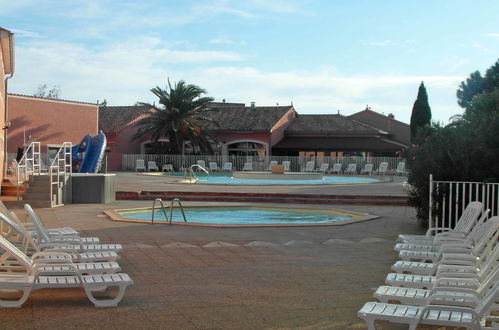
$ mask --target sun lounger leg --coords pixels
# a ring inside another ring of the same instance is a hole
[[[118,304],[122,299],[124,295],[126,290],[127,284],[119,284],[117,285],[118,289],[118,293],[117,291],[115,298],[105,299],[96,299],[96,297],[101,296],[102,292],[103,291],[100,291],[94,295],[94,294],[91,289],[86,285],[84,285],[84,289],[89,299],[95,306],[96,307],[116,307]],[[100,289],[102,288],[101,286]]]
[[[28,298],[30,294],[31,290],[31,287],[27,288],[26,287],[22,289],[23,293],[21,297],[17,300],[4,300],[0,298],[0,307],[7,308],[17,308],[21,307]]]

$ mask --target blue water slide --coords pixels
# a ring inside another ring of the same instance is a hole
[[[87,152],[87,147],[91,140],[92,136],[88,134],[83,137],[83,138],[80,143],[80,144],[73,146],[71,151],[72,153],[72,159],[73,165],[77,168],[79,168],[85,156],[86,150]]]
[[[79,170],[79,173],[97,173],[101,166],[105,151],[106,145],[106,137],[104,133],[100,132],[99,134],[91,138],[91,139],[87,146],[87,149],[83,158],[82,163]]]

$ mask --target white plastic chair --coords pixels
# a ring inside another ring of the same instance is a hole
[[[166,164],[162,166],[162,172],[174,172],[174,169],[172,164]]]
[[[372,174],[373,168],[373,164],[365,164],[364,168],[360,171],[360,174],[365,174],[363,173],[370,175]]]
[[[223,171],[231,172],[232,170],[232,162],[225,162],[222,168],[222,172]]]
[[[284,172],[289,172],[290,168],[290,161],[283,161],[282,164],[284,168]]]
[[[337,163],[333,165],[331,172],[333,174],[341,174],[342,168],[342,163]]]
[[[242,170],[245,171],[252,171],[253,169],[253,167],[252,162],[245,162]]]
[[[158,172],[159,170],[159,169],[155,161],[148,161],[147,165],[148,171],[149,172],[155,171]]]
[[[406,175],[407,173],[407,171],[405,169],[405,162],[399,162],[395,171],[395,174],[400,175]]]
[[[351,163],[353,164],[349,164],[345,172],[347,174],[356,174],[357,172],[357,164],[355,163]]]
[[[386,175],[386,173],[388,169],[388,162],[381,162],[377,170],[376,170],[373,172],[379,175]]]
[[[276,161],[270,161],[269,165],[267,169],[269,171],[273,170],[272,169],[272,166],[276,165],[279,163]]]
[[[218,171],[221,169],[217,166],[219,165],[215,162],[209,162],[209,170],[215,172],[213,171]]]
[[[136,164],[135,171],[138,172],[140,170],[144,171],[145,173],[146,169],[145,164],[143,159],[138,159],[136,160]]]
[[[308,161],[305,166],[305,167],[304,171],[307,172],[312,172],[314,171],[315,161]]]
[[[315,171],[325,173],[327,172],[329,168],[329,164],[327,163],[322,163],[320,167]]]

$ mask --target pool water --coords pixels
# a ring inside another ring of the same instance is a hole
[[[197,183],[216,184],[227,185],[231,184],[240,185],[293,185],[307,184],[309,185],[324,184],[341,184],[364,183],[369,183],[378,182],[381,180],[376,178],[362,177],[332,176],[323,176],[323,180],[280,180],[270,179],[266,180],[262,179],[244,179],[234,178],[228,175],[206,175],[196,174],[198,179]],[[182,174],[174,175],[176,174],[170,174],[167,176],[182,176]]]
[[[357,215],[350,213],[337,211],[306,209],[298,209],[259,207],[202,207],[198,208],[184,208],[185,215],[188,223],[212,224],[227,225],[263,225],[292,224],[321,224],[332,223],[345,220],[353,219]],[[151,209],[141,209],[139,210],[123,210],[117,212],[122,216],[127,219],[145,220],[150,221],[152,217]],[[184,222],[180,209],[174,209],[172,220],[175,222]],[[154,222],[166,221],[163,211],[155,209]],[[169,217],[169,210],[167,214]]]

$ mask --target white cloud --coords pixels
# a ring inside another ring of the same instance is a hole
[[[42,38],[42,37],[39,33],[31,31],[22,30],[18,29],[10,29],[10,31],[14,33],[16,37],[27,38],[36,38],[34,39]]]
[[[181,51],[167,47],[160,39],[152,37],[140,37],[109,45],[104,48],[89,49],[81,46],[65,43],[33,41],[30,47],[21,45],[16,48],[17,71],[9,85],[10,92],[32,93],[39,84],[60,85],[63,98],[92,102],[107,99],[110,105],[131,105],[138,101],[154,102],[154,97],[148,90],[157,85],[164,87],[169,76],[173,82],[182,79],[189,83],[197,84],[208,90],[209,94],[219,100],[223,98],[230,102],[246,102],[255,101],[260,105],[289,104],[292,100],[299,113],[335,113],[339,108],[344,115],[364,109],[367,103],[376,111],[395,114],[398,119],[408,122],[419,84],[423,80],[427,88],[435,119],[445,121],[454,114],[462,112],[455,104],[455,91],[462,76],[400,76],[390,75],[374,76],[366,75],[346,76],[338,74],[333,68],[325,67],[310,71],[266,72],[249,66],[243,67],[234,65],[243,59],[238,53],[207,50],[195,51]]]
[[[487,37],[492,38],[499,39],[499,33],[488,33],[484,35]]]
[[[243,41],[238,41],[227,38],[222,37],[218,37],[210,40],[210,43],[215,44],[235,45],[244,45],[247,43]]]

